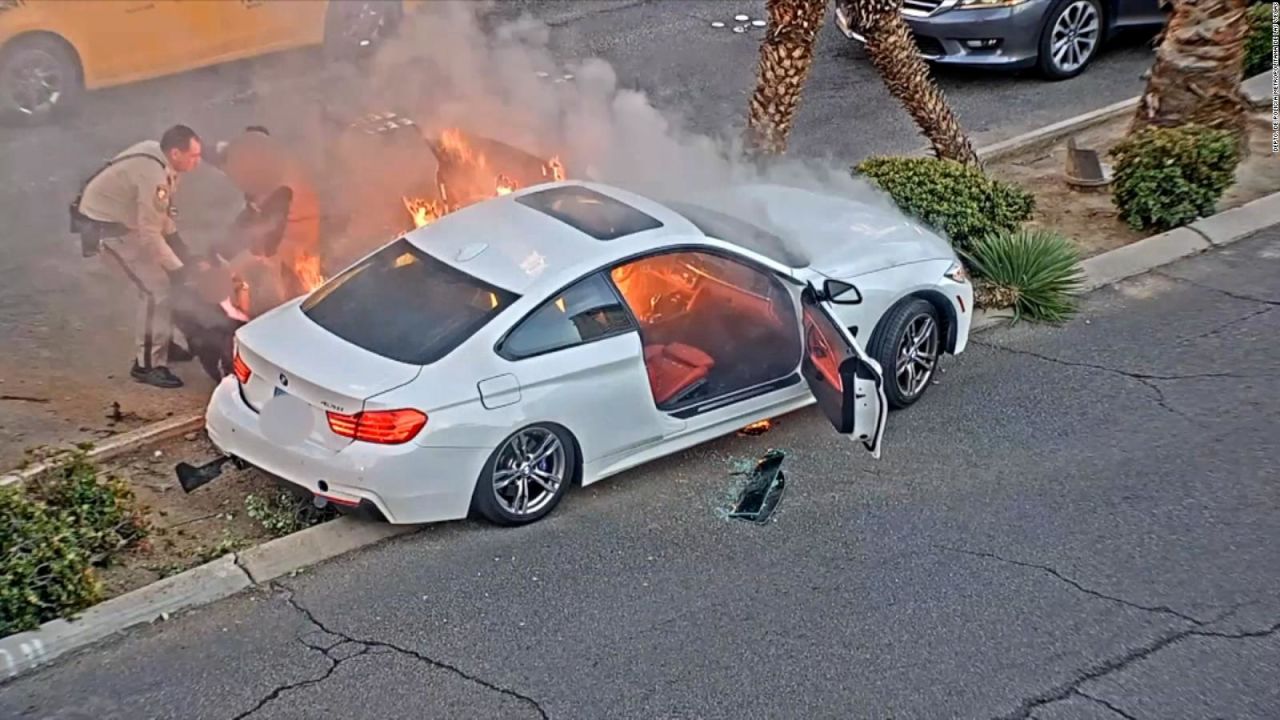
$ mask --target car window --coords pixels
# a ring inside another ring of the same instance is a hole
[[[362,348],[397,361],[418,365],[429,364],[445,356],[518,298],[516,294],[493,286],[436,259],[402,238],[348,269],[321,287],[300,306],[303,313],[326,330]]]
[[[540,307],[518,325],[501,345],[503,354],[512,358],[521,358],[565,348],[631,330],[634,326],[621,301],[603,278],[597,274],[580,281]]]
[[[790,246],[780,237],[745,220],[722,213],[700,205],[669,200],[666,205],[681,214],[707,236],[735,244],[793,268],[805,267],[810,263],[804,253]]]

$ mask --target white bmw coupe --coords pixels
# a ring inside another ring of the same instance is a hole
[[[313,292],[256,318],[237,332],[234,371],[219,384],[206,411],[208,436],[224,455],[300,486],[320,501],[373,514],[393,523],[427,523],[480,515],[500,525],[534,522],[553,510],[572,483],[585,485],[816,401],[833,426],[878,457],[888,409],[913,404],[928,388],[940,355],[964,350],[970,326],[973,290],[947,241],[896,214],[843,198],[782,186],[747,184],[727,191],[769,217],[758,225],[707,205],[656,201],[603,184],[569,181],[538,185],[464,208],[378,248]]]

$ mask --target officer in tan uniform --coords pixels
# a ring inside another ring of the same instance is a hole
[[[178,176],[199,166],[202,151],[200,139],[188,126],[176,125],[165,132],[159,142],[146,140],[126,149],[88,180],[72,210],[72,228],[80,234],[85,256],[100,252],[107,264],[140,295],[136,334],[137,352],[131,374],[135,380],[162,388],[179,388],[183,382],[168,369],[168,362],[191,357],[174,346],[170,302],[171,282],[179,281],[190,255],[177,232],[172,210],[172,197],[177,188]]]

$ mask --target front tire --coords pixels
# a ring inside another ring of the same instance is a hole
[[[489,457],[477,481],[472,500],[472,510],[496,525],[509,526],[523,525],[535,522],[548,514],[559,504],[576,473],[578,461],[575,444],[564,429],[548,424],[534,424],[521,429],[504,439]]]
[[[885,382],[885,394],[891,408],[900,409],[912,405],[922,397],[932,382],[942,350],[942,339],[938,312],[932,303],[920,298],[908,298],[891,308],[876,330],[866,350],[881,366]]]
[[[65,44],[50,36],[31,36],[16,39],[0,50],[0,118],[8,124],[35,125],[45,123],[73,108],[83,93],[83,85],[78,60]]]
[[[1072,78],[1082,73],[1096,56],[1102,44],[1104,25],[1102,7],[1097,0],[1060,0],[1046,16],[1046,22],[1041,34],[1037,65],[1040,74],[1047,79],[1056,81]]]

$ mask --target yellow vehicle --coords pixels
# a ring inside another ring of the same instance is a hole
[[[0,0],[0,114],[27,121],[40,121],[73,104],[84,91],[145,80],[197,68],[306,46],[321,45],[338,55],[352,57],[367,51],[392,32],[405,12],[425,0]]]

